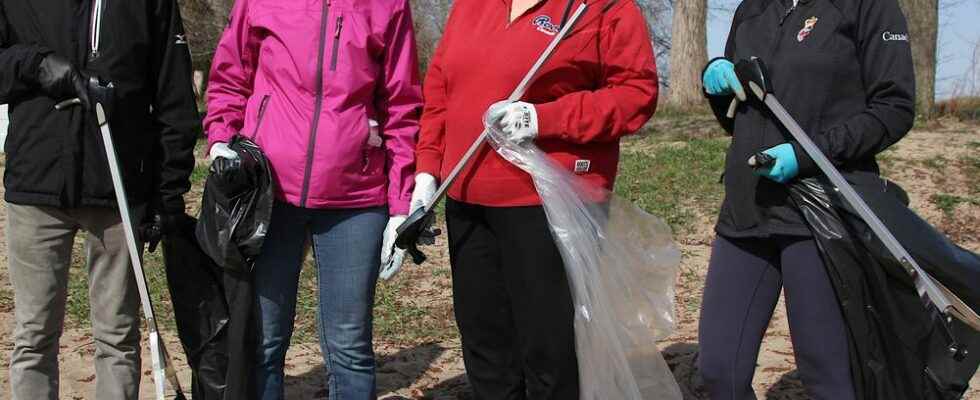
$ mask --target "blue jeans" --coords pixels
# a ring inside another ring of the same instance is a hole
[[[264,400],[282,399],[284,392],[284,363],[294,324],[299,279],[307,239],[311,239],[316,262],[319,291],[319,333],[321,350],[327,366],[330,399],[376,399],[375,376],[375,362],[372,344],[372,311],[376,284],[380,266],[380,251],[382,236],[388,217],[386,207],[348,210],[322,210],[304,209],[277,203],[273,211],[270,227],[262,252],[255,265],[256,318],[259,334],[254,377],[259,398]]]

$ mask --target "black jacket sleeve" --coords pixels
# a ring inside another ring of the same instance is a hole
[[[731,136],[734,131],[734,119],[727,117],[727,112],[731,102],[735,99],[735,95],[719,96],[714,96],[708,95],[705,91],[704,95],[707,99],[713,113],[720,124]],[[724,56],[723,58],[735,62],[735,37],[738,26],[741,21],[740,9],[737,9],[734,16],[732,25],[727,39]],[[707,63],[702,71],[702,78],[707,67],[719,57],[711,60]]]
[[[0,104],[8,103],[29,92],[35,90],[35,84],[37,77],[37,70],[41,61],[50,51],[39,46],[18,44],[13,31],[9,24],[7,17],[5,1],[0,1]]]
[[[862,0],[858,9],[856,29],[858,50],[867,100],[865,110],[837,125],[829,128],[813,139],[825,155],[838,166],[854,161],[872,158],[905,136],[913,126],[915,115],[915,103],[914,98],[915,84],[911,52],[907,34],[907,22],[896,0]],[[818,170],[814,162],[794,143],[799,160],[801,176],[814,175]]]
[[[156,212],[167,214],[184,213],[183,195],[191,188],[190,177],[195,165],[194,148],[200,133],[200,119],[193,90],[191,59],[178,6],[176,0],[156,0],[153,12],[152,30],[154,51],[150,71],[150,82],[154,83],[153,92],[152,116],[158,133],[159,142],[154,154],[157,192],[151,201]]]

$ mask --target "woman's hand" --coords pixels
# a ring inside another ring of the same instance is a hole
[[[397,228],[408,219],[406,215],[391,216],[384,232],[382,246],[380,279],[388,280],[399,271],[404,259],[405,251],[396,247]],[[415,177],[415,185],[411,199],[409,212],[411,214],[431,203],[437,190],[436,180],[431,174],[419,173]],[[431,235],[423,235],[420,240],[428,240],[432,242],[419,244],[433,244],[435,236],[440,233],[432,231]]]
[[[779,183],[784,183],[788,182],[797,176],[799,172],[799,165],[793,144],[788,143],[784,143],[765,150],[761,154],[753,156],[748,160],[749,166],[754,168],[755,174]],[[760,158],[768,158],[764,161]]]
[[[397,228],[407,219],[407,215],[397,215],[390,217],[383,234],[381,258],[381,268],[379,277],[383,280],[387,280],[393,277],[399,271],[404,259],[405,250],[397,248],[395,244],[397,236]]]
[[[230,149],[227,143],[219,142],[214,144],[211,148],[209,152],[209,158],[212,163],[218,158],[224,158],[229,160],[233,160],[238,158],[238,153]]]
[[[746,101],[746,94],[735,72],[734,64],[726,59],[720,58],[713,61],[708,65],[703,74],[703,84],[706,94],[714,96],[722,96],[735,95],[739,101]]]
[[[502,132],[506,135],[506,139],[518,144],[533,140],[538,134],[538,118],[536,110],[533,104],[522,102],[515,102],[504,105],[497,103],[490,107],[490,121],[499,119],[499,124]]]

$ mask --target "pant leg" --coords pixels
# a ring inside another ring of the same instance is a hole
[[[848,345],[845,322],[833,287],[813,239],[792,240],[783,248],[781,260],[788,318],[797,366],[810,397],[817,400],[845,400],[854,399],[855,395],[850,368]]]
[[[500,245],[501,263],[507,293],[511,299],[528,399],[550,400],[579,399],[579,381],[574,332],[574,307],[562,257],[555,243],[543,207],[524,207],[488,208],[487,219]]]
[[[253,269],[255,298],[254,317],[256,325],[257,343],[253,376],[257,398],[263,400],[278,400],[284,398],[284,368],[286,355],[293,330],[299,277],[302,266],[304,249],[308,235],[309,211],[276,202],[271,218],[270,225],[261,253],[257,258]]]
[[[317,266],[319,291],[319,329],[321,350],[326,362],[329,375],[328,382],[330,398],[338,400],[372,400],[376,398],[376,363],[373,350],[373,310],[375,289],[379,273],[382,238],[388,218],[386,206],[366,209],[317,211],[312,223],[312,238]]]
[[[122,221],[115,208],[81,208],[72,210],[87,233],[85,245],[90,303],[90,315],[95,343],[96,399],[137,399],[139,395],[141,361],[140,356],[140,299],[130,259]]]
[[[44,207],[26,206],[7,203],[8,272],[14,294],[15,308],[14,312],[15,324],[13,336],[13,350],[10,362],[10,381],[13,400],[56,400],[59,396],[59,378],[58,361],[59,341],[63,327],[72,246],[78,227],[67,214],[57,209]]]
[[[525,386],[511,304],[502,275],[498,239],[490,230],[481,207],[446,199],[446,221],[449,240],[450,261],[452,269],[454,312],[461,336],[464,362],[468,379],[477,400],[525,400]]]
[[[759,350],[774,309],[778,301],[781,284],[779,272],[773,265],[778,255],[778,249],[767,244],[766,239],[753,239],[733,240],[718,236],[714,243],[704,291],[699,327],[700,352],[698,363],[710,400],[743,400],[756,398],[752,386]]]

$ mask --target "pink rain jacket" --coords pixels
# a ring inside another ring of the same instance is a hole
[[[208,113],[204,123],[210,144],[229,141],[236,134],[253,137],[269,158],[277,184],[277,198],[293,205],[308,208],[360,208],[388,204],[391,215],[407,214],[413,182],[421,94],[411,14],[408,0],[238,0],[215,54],[207,93]],[[379,121],[378,134],[372,135],[369,120]]]

